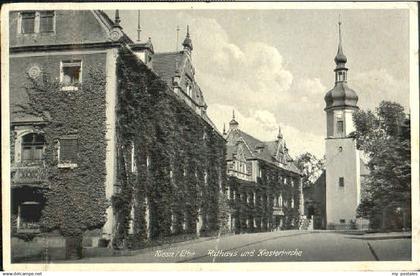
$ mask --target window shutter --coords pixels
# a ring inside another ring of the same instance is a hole
[[[54,25],[53,27],[54,21],[54,11],[41,11],[40,14],[40,32],[53,32],[54,30]]]
[[[77,162],[78,147],[78,143],[77,139],[73,138],[74,139],[61,139],[60,142],[60,162],[78,163]]]
[[[22,12],[21,15],[21,32],[24,33],[34,33],[35,31],[35,12]]]

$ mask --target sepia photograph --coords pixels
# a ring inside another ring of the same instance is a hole
[[[300,264],[346,264],[363,269],[382,263],[401,270],[419,268],[417,247],[419,198],[418,173],[418,11],[415,3],[260,3],[135,3],[124,5],[106,3],[76,4],[10,4],[2,7],[2,203],[4,267],[49,269],[46,264],[60,268],[108,270],[114,265],[157,264],[222,264],[295,263],[296,270]]]

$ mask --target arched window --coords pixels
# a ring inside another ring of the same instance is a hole
[[[22,157],[21,159],[23,163],[41,163],[43,159],[43,153],[45,145],[45,140],[44,135],[36,133],[30,133],[22,137]]]

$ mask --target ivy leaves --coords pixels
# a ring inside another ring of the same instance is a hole
[[[61,91],[60,83],[46,74],[36,79],[31,79],[27,89],[29,100],[29,107],[27,111],[35,113],[42,117],[46,123],[42,130],[44,134],[47,144],[45,152],[45,161],[47,165],[47,172],[50,189],[46,193],[46,205],[41,218],[42,227],[47,231],[58,230],[65,236],[74,236],[81,235],[85,230],[100,228],[105,222],[105,211],[108,205],[105,195],[105,155],[106,147],[105,134],[106,130],[105,101],[105,76],[103,70],[103,64],[97,62],[96,66],[86,66],[85,71],[87,75],[83,84],[78,91]],[[57,151],[56,142],[59,137],[74,133],[78,138],[79,150],[78,167],[74,169],[61,169],[57,167]]]
[[[119,210],[119,240],[131,239],[132,246],[141,246],[145,244],[147,235],[154,239],[185,233],[197,233],[197,223],[201,213],[204,223],[200,231],[204,234],[217,231],[219,227],[218,201],[219,197],[219,174],[224,185],[226,175],[224,162],[225,140],[215,132],[212,127],[192,110],[168,88],[166,84],[144,65],[138,61],[127,49],[121,49],[117,65],[117,72],[119,81],[118,93],[117,126],[118,140],[123,144],[134,143],[137,167],[136,178],[130,180],[129,174],[118,173],[122,185],[118,203],[127,206],[135,206],[134,232],[131,238],[128,233],[130,214],[129,208]],[[120,154],[126,156],[130,153],[125,151]],[[147,211],[149,223],[145,220]],[[208,175],[206,181],[204,174]],[[119,201],[124,199],[125,203]]]

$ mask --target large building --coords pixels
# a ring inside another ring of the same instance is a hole
[[[225,161],[225,139],[215,128],[206,113],[206,105],[203,94],[195,80],[193,65],[191,61],[192,41],[188,31],[181,52],[155,54],[151,41],[135,42],[125,34],[120,24],[119,12],[115,11],[115,19],[111,20],[106,13],[97,10],[73,11],[69,10],[33,11],[10,11],[9,21],[10,31],[10,108],[12,227],[12,236],[19,237],[31,235],[45,238],[44,233],[49,232],[48,238],[77,235],[91,236],[84,245],[96,246],[99,242],[117,247],[142,244],[145,240],[180,234],[209,235],[218,231],[220,223],[218,204],[220,192],[224,190],[226,176]]]
[[[288,152],[287,146],[280,129],[275,141],[263,142],[241,130],[234,114],[226,134],[227,146],[227,172],[228,176],[227,187],[227,196],[230,204],[229,223],[230,230],[237,233],[246,232],[256,232],[289,229],[298,229],[300,225],[300,217],[303,213],[303,203],[301,175]]]

